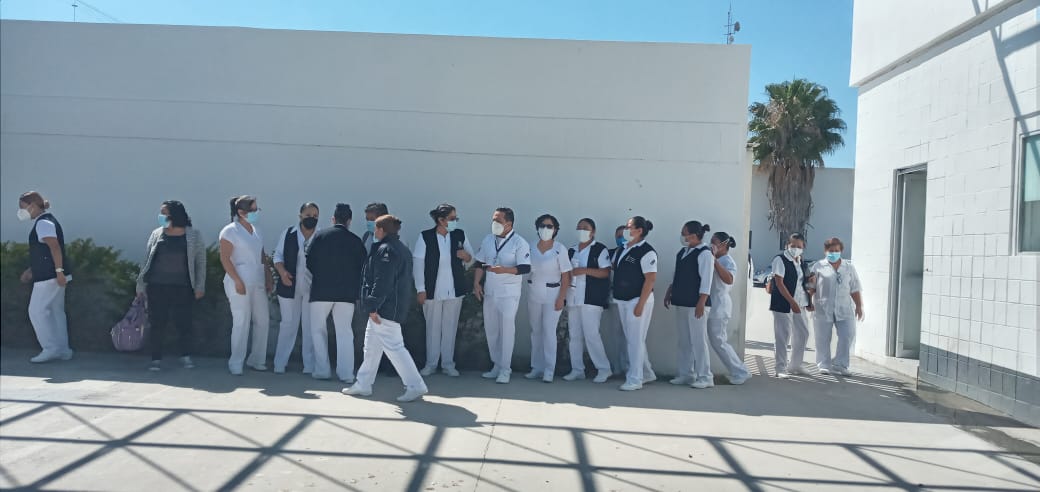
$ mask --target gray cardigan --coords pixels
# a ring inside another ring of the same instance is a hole
[[[195,292],[205,292],[206,274],[206,248],[200,233],[191,227],[186,227],[185,233],[187,248],[189,278]],[[145,280],[159,241],[164,228],[155,228],[149,237],[147,245],[147,256],[137,279],[136,290],[139,294],[145,292],[147,286]]]

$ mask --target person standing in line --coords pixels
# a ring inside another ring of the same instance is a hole
[[[352,323],[356,302],[359,298],[361,285],[361,272],[367,254],[361,239],[348,229],[352,220],[352,210],[348,204],[340,203],[336,205],[332,221],[333,226],[315,233],[306,249],[306,266],[312,277],[309,301],[311,332],[314,354],[313,379],[329,379],[331,375],[328,342],[329,332],[326,323],[331,312],[336,338],[336,375],[343,383],[354,384],[354,337]]]
[[[803,287],[803,273],[801,265],[801,256],[804,250],[805,239],[800,233],[790,234],[786,250],[775,257],[772,263],[773,281],[770,306],[774,320],[774,353],[777,378],[786,379],[793,375],[807,375],[808,371],[801,367],[809,333],[806,309],[810,303]],[[789,341],[791,345],[790,359],[788,359],[787,346]]]
[[[680,239],[682,247],[677,254],[672,284],[668,288],[664,302],[666,308],[673,304],[677,307],[677,328],[679,344],[677,358],[678,376],[670,381],[671,384],[691,386],[698,389],[714,387],[713,376],[710,369],[709,346],[707,331],[708,314],[711,306],[710,295],[715,259],[709,246],[703,242],[703,235],[710,230],[710,225],[690,220],[682,227]]]
[[[735,261],[729,254],[729,250],[736,246],[736,241],[725,232],[716,232],[711,239],[711,247],[715,258],[713,266],[714,270],[711,288],[711,309],[708,316],[707,327],[710,344],[719,358],[726,367],[729,374],[727,378],[731,384],[740,385],[752,377],[745,364],[737,355],[735,351],[728,341],[728,324],[732,314],[732,302],[730,293],[737,271]]]
[[[615,341],[617,364],[611,366],[617,371],[614,375],[623,375],[627,373],[629,366],[627,350],[623,328],[620,317],[620,312],[616,301],[612,295],[608,295],[608,304],[607,308],[610,328],[610,336]],[[618,251],[623,250],[626,243],[624,236],[624,232],[627,226],[623,224],[618,226],[615,231],[614,238],[614,243],[615,247],[608,250],[608,259],[612,259]],[[613,277],[612,269],[608,282],[608,289],[612,289]]]
[[[592,218],[583,218],[577,224],[578,244],[568,250],[568,256],[572,264],[571,282],[568,292],[568,311],[569,349],[571,364],[571,372],[563,378],[566,382],[585,378],[584,353],[586,345],[590,357],[597,371],[593,383],[605,383],[611,374],[610,364],[607,358],[600,332],[600,326],[604,309],[608,304],[610,263],[606,245],[595,241],[596,225]]]
[[[387,356],[396,371],[401,377],[407,391],[396,399],[401,402],[410,402],[422,397],[428,389],[403,341],[401,326],[406,321],[411,307],[409,277],[412,273],[412,255],[399,237],[401,221],[392,215],[377,217],[374,235],[375,246],[366,260],[363,274],[362,305],[369,318],[365,334],[363,362],[358,373],[357,383],[342,392],[347,395],[370,396],[383,353]]]
[[[288,228],[276,248],[274,256],[274,267],[280,277],[276,287],[281,316],[281,320],[274,361],[274,373],[284,375],[290,356],[294,349],[297,336],[300,332],[301,320],[303,325],[302,344],[303,374],[312,374],[314,363],[313,339],[311,335],[309,297],[311,278],[306,266],[306,246],[316,231],[319,218],[319,206],[312,202],[307,202],[300,207],[298,224]]]
[[[65,309],[65,291],[67,284],[72,278],[72,269],[65,253],[65,244],[63,230],[59,222],[49,211],[50,203],[34,190],[20,195],[17,216],[20,221],[34,220],[29,237],[29,249],[30,267],[23,272],[20,278],[23,283],[34,283],[28,307],[28,314],[42,351],[29,360],[33,363],[42,363],[54,360],[70,360],[74,354],[69,346],[67,320]]]
[[[524,376],[528,379],[541,379],[547,383],[553,383],[557,356],[557,330],[560,316],[565,305],[567,290],[563,286],[570,285],[570,272],[572,268],[568,256],[566,247],[555,240],[560,228],[558,220],[550,214],[544,214],[536,220],[535,225],[539,239],[531,248],[531,270],[528,280],[528,308],[531,331],[532,348],[531,353],[531,372]]]
[[[644,239],[653,229],[652,222],[639,215],[629,219],[624,232],[625,246],[617,251],[612,260],[613,276],[613,297],[617,302],[625,338],[630,367],[626,375],[626,382],[618,388],[623,391],[641,390],[644,384],[655,381],[656,377],[647,356],[646,339],[654,305],[653,287],[656,280],[658,259],[655,249]]]
[[[193,226],[182,202],[170,200],[162,203],[158,216],[159,227],[152,231],[147,243],[146,259],[137,278],[136,292],[138,297],[147,299],[150,330],[148,334],[151,356],[150,371],[161,371],[162,348],[165,327],[171,319],[178,332],[178,342],[181,363],[185,369],[195,368],[191,356],[193,352],[192,319],[193,303],[204,296],[206,277],[206,247],[200,233]]]
[[[830,374],[832,371],[844,376],[850,376],[850,354],[856,331],[856,320],[863,320],[863,311],[860,279],[856,270],[851,261],[842,258],[844,245],[840,238],[832,237],[824,243],[826,258],[813,264],[810,271],[810,276],[815,278],[815,289],[808,294],[814,297],[814,321],[817,365],[821,374]],[[832,334],[835,330],[837,334],[837,348],[833,360],[831,356],[831,344]]]
[[[366,230],[362,237],[363,244],[366,254],[370,254],[374,241],[374,232],[376,227],[375,222],[378,217],[389,214],[388,207],[385,203],[375,202],[367,205],[364,211],[366,219]]]
[[[231,375],[242,375],[244,364],[257,371],[265,371],[269,325],[269,303],[267,295],[273,291],[273,280],[263,245],[263,239],[257,224],[261,215],[256,198],[248,195],[231,197],[230,206],[232,222],[223,228],[219,235],[220,259],[225,271],[224,288],[229,301],[232,316],[231,351],[228,366]],[[252,348],[246,358],[250,335],[252,336]]]
[[[444,373],[457,378],[459,374],[455,367],[454,354],[456,337],[463,297],[471,292],[471,288],[464,275],[467,265],[472,261],[474,252],[463,230],[458,228],[458,218],[456,208],[449,204],[441,204],[429,213],[436,226],[419,234],[413,253],[413,274],[418,303],[422,306],[426,324],[426,363],[420,374],[424,376],[432,375],[436,370],[439,361]]]
[[[495,210],[492,218],[491,233],[484,238],[475,257],[481,268],[475,271],[473,291],[476,298],[483,302],[484,325],[491,358],[493,365],[492,369],[481,376],[487,379],[495,379],[498,384],[506,384],[510,381],[513,350],[515,342],[515,325],[522,285],[522,275],[531,272],[531,256],[529,243],[513,231],[514,215],[512,209],[503,207]],[[485,270],[487,278],[486,285],[482,287],[481,282],[485,276]]]

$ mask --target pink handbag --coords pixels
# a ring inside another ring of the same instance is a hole
[[[125,316],[111,329],[110,333],[114,347],[117,351],[126,352],[130,352],[140,350],[144,344],[144,334],[147,317],[145,302],[144,298],[135,298],[131,306]]]

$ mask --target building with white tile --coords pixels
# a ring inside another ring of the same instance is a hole
[[[1034,424],[1040,424],[1040,380],[1038,376],[1038,282],[1040,243],[1040,111],[1037,92],[1040,27],[1037,0],[863,0],[855,2],[851,83],[859,89],[853,234],[857,250],[853,258],[863,280],[867,319],[858,326],[857,354],[917,374],[922,382],[960,393]]]

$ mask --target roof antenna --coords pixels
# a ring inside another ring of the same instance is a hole
[[[725,36],[726,44],[728,45],[733,44],[734,40],[734,34],[740,31],[741,27],[739,22],[734,22],[732,18],[732,3],[730,2],[729,8],[727,16],[727,23],[725,26],[727,29]]]
[[[71,5],[72,6],[73,16],[73,22],[76,22],[76,13],[78,6],[77,2],[74,0]]]

